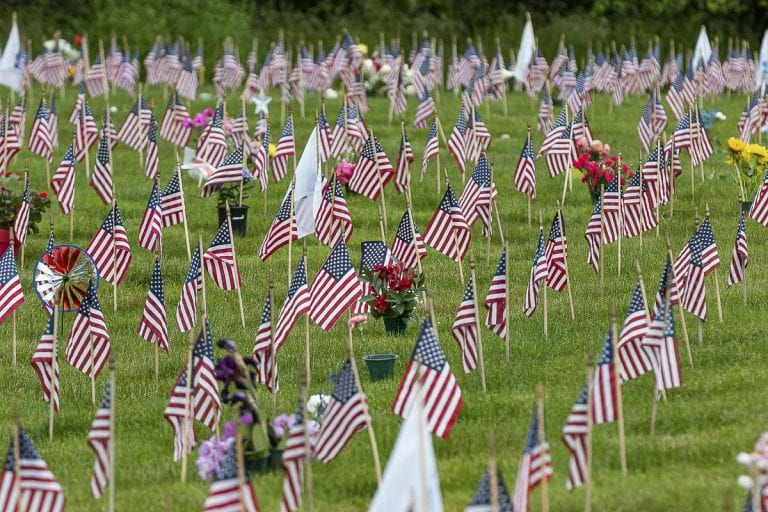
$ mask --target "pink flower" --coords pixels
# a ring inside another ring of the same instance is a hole
[[[365,325],[367,322],[367,316],[365,315],[358,315],[351,317],[348,321],[348,326],[353,329],[359,325]]]
[[[198,113],[194,118],[193,120],[194,126],[198,127],[202,127],[206,125],[207,121],[206,117],[204,113]]]
[[[353,175],[354,171],[354,165],[343,160],[336,164],[335,168],[336,174],[340,184],[345,185],[350,181]]]
[[[213,116],[213,110],[209,107],[208,107],[202,111],[202,113],[206,118],[209,117]]]

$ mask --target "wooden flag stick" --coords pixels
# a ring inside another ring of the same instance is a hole
[[[143,142],[145,138],[144,131],[142,125],[141,119],[142,113],[142,103],[143,85],[140,81],[138,87],[137,107],[138,115],[138,120],[137,120],[140,132],[140,137]],[[139,160],[140,168],[144,169],[144,152],[141,148],[138,153],[139,153]]]
[[[703,345],[703,323],[704,323],[702,319],[697,317],[697,340],[699,345]],[[694,208],[694,237],[696,232],[698,229],[699,224],[699,220],[698,208]]]
[[[372,453],[377,481],[377,483],[381,481],[381,466],[376,439],[370,415],[366,413],[366,424],[369,435],[369,439]],[[359,392],[363,393],[363,390],[354,354],[352,338],[352,328],[351,323],[348,323],[348,329],[347,344],[349,360],[354,377],[356,386]]]
[[[191,406],[192,372],[193,356],[193,352],[195,344],[195,331],[193,327],[189,332],[189,342],[185,372],[186,372],[186,382],[184,400],[184,415],[182,427],[182,451],[181,474],[181,482],[186,482],[188,461],[188,453],[190,449],[188,442],[189,436],[193,428],[193,420]],[[201,325],[205,326],[206,316],[204,311],[201,316]]]
[[[586,414],[587,418],[586,447],[586,455],[587,475],[584,483],[585,489],[585,501],[584,512],[591,512],[593,487],[592,468],[593,464],[592,449],[592,441],[593,423],[592,410],[594,401],[593,392],[594,369],[593,366],[593,356],[590,352],[587,357],[587,370],[586,374],[587,380],[587,410]]]
[[[312,512],[314,507],[313,500],[312,454],[308,423],[309,413],[307,407],[307,391],[308,387],[307,378],[305,374],[301,380],[299,394],[302,405],[304,422],[303,436],[305,460],[304,461],[304,479],[303,477],[305,500],[305,511]]]
[[[548,338],[548,305],[547,284],[546,279],[542,279],[539,285],[542,292],[543,298],[543,329],[545,338]],[[543,218],[541,210],[539,217],[540,231],[540,238],[543,234]]]
[[[380,169],[376,147],[376,140],[372,129],[369,133],[371,140],[374,147],[374,156],[375,164],[379,186],[380,201],[384,218],[384,224],[385,230],[388,230],[387,217],[388,217],[387,212],[385,197],[384,185]]]
[[[52,347],[51,370],[49,398],[49,441],[53,440],[55,408],[55,402],[56,390],[61,388],[58,373],[58,348],[57,344],[58,338],[59,309],[54,295],[53,314],[53,324]]]
[[[616,412],[619,441],[620,460],[622,475],[627,477],[627,460],[624,425],[622,391],[620,379],[621,367],[621,362],[620,358],[616,358],[618,367],[614,373],[614,380],[613,384],[616,397],[617,407]],[[615,310],[615,305],[611,304],[611,334],[613,347],[612,348],[614,354],[616,354],[616,350],[618,339],[618,334]]]
[[[546,436],[544,410],[544,390],[542,385],[538,383],[536,390],[537,400],[536,404],[537,410],[537,438],[540,445],[546,443]],[[542,512],[549,512],[548,478],[545,474],[541,481],[541,508]]]
[[[294,157],[294,177],[289,185],[290,189],[289,207],[290,211],[289,216],[289,223],[295,223],[295,202],[294,204],[295,196],[295,154]],[[292,266],[293,244],[293,236],[292,231],[289,231],[288,242],[287,270],[288,278],[288,286],[290,287],[292,276]]]
[[[567,283],[567,290],[569,301],[570,311],[572,320],[575,320],[574,304],[573,299],[570,281],[570,277],[568,269],[567,254],[564,253],[563,257],[564,261],[564,267],[566,275]],[[562,218],[561,207],[559,202],[556,203],[557,210],[558,226],[562,237],[565,238],[565,233],[563,229],[563,223]]]
[[[476,312],[475,319],[477,334],[479,364],[481,372],[481,386],[484,393],[487,393],[486,378],[482,339],[482,333],[481,329],[477,297],[477,286],[474,254],[470,253],[470,265],[471,279],[473,291],[473,300],[475,312]]]
[[[238,494],[240,505],[239,510],[248,510],[247,499],[245,495],[246,491],[245,487],[247,483],[247,476],[244,459],[242,436],[240,429],[236,429],[235,440],[235,449],[238,486]]]
[[[187,220],[186,209],[183,185],[180,159],[177,149],[175,153],[176,161],[176,170],[181,196],[181,200],[182,218],[184,230],[186,249],[189,261],[191,261],[191,250],[189,233]]]
[[[377,204],[378,210],[378,215],[380,231],[380,234],[382,242],[386,245],[386,238],[384,224],[384,218],[381,206],[381,204]]]
[[[274,280],[270,269],[268,280],[268,298],[270,305],[270,316],[269,320],[270,330],[270,351],[269,356],[271,360],[272,369],[270,377],[270,386],[273,414],[276,410],[276,398],[277,376],[277,364],[274,339]]]
[[[723,313],[721,299],[720,283],[719,278],[718,269],[717,265],[714,269],[714,276],[716,297],[718,316],[719,322],[723,323]],[[706,219],[709,220],[710,218],[710,210],[707,202],[705,205],[705,211]]]
[[[114,355],[110,357],[109,366],[109,388],[110,398],[109,402],[110,406],[110,423],[109,428],[110,432],[109,437],[109,450],[108,454],[109,460],[108,481],[108,512],[114,512],[115,508],[115,490],[116,486],[115,477],[115,456],[116,452],[115,445],[116,399],[116,380]]]
[[[92,404],[96,406],[96,396],[95,375],[95,371],[94,367],[95,365],[94,342],[93,336],[91,333],[89,336],[89,366],[90,374],[89,376],[91,384],[91,394]]]
[[[678,304],[678,310],[683,330],[684,337],[689,363],[693,368],[693,363],[692,354],[687,327],[684,312],[680,301]],[[667,255],[670,261],[674,261],[673,255],[672,255],[669,237],[667,235]],[[671,266],[672,280],[677,287],[677,277],[674,271],[674,266]],[[671,287],[671,283],[667,285]]]
[[[17,336],[16,313],[17,308],[12,311],[12,366],[16,368],[17,362]],[[14,229],[12,224],[9,229],[9,248],[14,255],[15,248]]]
[[[462,260],[460,253],[460,249],[457,235],[455,230],[452,229],[451,231],[453,242],[457,257],[456,261],[459,273],[460,283],[463,285],[465,282]],[[449,185],[449,181],[448,176],[446,171],[445,175],[446,189]],[[409,197],[409,205],[410,203],[410,195]]]
[[[310,342],[310,329],[309,314],[304,314],[305,328],[305,349],[304,353],[305,359],[305,377],[307,388],[308,390],[311,383],[311,365]],[[307,246],[306,237],[303,240],[303,252],[302,256],[305,268],[305,280],[306,278],[307,252]]]
[[[621,190],[621,184],[620,180],[618,185],[619,191],[619,204],[618,213],[619,221],[617,241],[617,275],[621,276],[622,258],[622,244],[623,232],[622,234],[623,226],[623,209],[621,203],[621,199],[622,195]],[[621,168],[621,163],[622,157],[620,152],[617,161],[618,163],[617,170],[615,174],[615,179],[619,179]]]
[[[598,264],[599,268],[600,286],[601,295],[604,293],[604,227],[605,223],[604,216],[604,191],[605,187],[601,183],[600,190],[600,225],[598,245],[598,256],[599,260]]]
[[[504,338],[505,344],[505,362],[509,363],[510,357],[510,338],[509,311],[510,307],[509,294],[509,286],[510,280],[509,269],[510,265],[509,256],[509,241],[508,235],[504,237],[505,274],[505,281],[504,320],[506,324],[505,329],[505,334]]]
[[[692,117],[690,105],[688,110],[689,120],[689,126],[688,130],[689,134],[689,139],[691,146],[689,149],[690,164],[691,184],[692,203],[695,198],[695,178],[693,156],[693,134],[691,124],[691,115]],[[674,133],[673,136],[674,139]]]
[[[651,416],[650,434],[652,437],[655,433],[655,428],[658,404],[660,393],[663,394],[664,399],[666,400],[666,389],[658,384],[660,376],[656,378],[654,385],[654,391]],[[667,284],[665,294],[663,315],[665,324],[666,324],[670,309],[671,287],[672,283],[668,281]]]
[[[232,228],[230,207],[228,201],[225,204],[227,221],[233,256],[234,263],[238,278],[237,286],[236,287],[238,299],[240,315],[242,327],[246,326],[245,322],[244,309],[241,287],[241,280],[239,268],[236,257]]]

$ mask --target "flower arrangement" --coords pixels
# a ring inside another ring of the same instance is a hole
[[[205,108],[205,109],[191,117],[185,118],[183,121],[183,125],[187,128],[204,128],[208,123],[208,118],[212,117],[214,113],[210,107]]]
[[[348,184],[352,177],[354,172],[354,164],[350,163],[345,157],[335,165],[335,169],[336,177],[339,183],[344,186],[348,185]]]
[[[9,230],[13,225],[16,214],[23,200],[24,184],[24,177],[14,172],[9,172],[5,174],[7,186],[0,187],[0,230]],[[38,224],[42,220],[43,214],[50,206],[51,202],[46,192],[37,192],[30,189],[30,208],[28,232],[35,234],[39,232]]]
[[[610,153],[610,146],[596,139],[590,142],[583,137],[576,141],[576,148],[578,157],[572,166],[582,172],[581,182],[587,185],[593,198],[598,198],[602,187],[606,187],[618,174],[620,187],[633,177],[633,173],[627,165],[619,162],[619,157]]]
[[[761,491],[768,485],[768,432],[764,432],[757,441],[751,453],[739,453],[736,460],[749,471],[750,475],[741,475],[738,479],[738,483],[742,488],[754,491],[756,490]],[[758,497],[763,493],[758,492]]]
[[[371,313],[374,318],[395,319],[401,319],[407,325],[414,313],[416,306],[420,303],[419,294],[425,290],[424,283],[424,276],[414,269],[406,267],[397,261],[387,265],[375,265],[370,269],[364,269],[362,280],[370,284],[372,293],[360,299],[371,306]]]
[[[726,161],[735,167],[735,174],[741,195],[744,201],[751,201],[755,196],[762,182],[764,176],[768,170],[768,148],[759,144],[747,144],[735,137],[730,137],[727,141],[729,155]]]

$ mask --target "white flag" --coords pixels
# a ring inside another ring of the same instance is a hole
[[[523,31],[516,61],[516,66],[514,72],[514,76],[517,81],[523,83],[527,78],[530,64],[532,60],[535,47],[535,39],[531,20],[528,18]]]
[[[756,79],[755,90],[758,90],[768,78],[768,29],[766,29],[763,37],[759,55],[758,68],[756,74]]]
[[[369,507],[369,512],[443,512],[443,506],[439,478],[431,435],[427,429],[421,400],[415,400],[412,409],[404,421],[394,447],[391,453],[382,479]]]
[[[712,54],[712,49],[706,30],[705,26],[702,26],[696,43],[692,62],[692,66],[695,71],[698,67],[701,62],[706,66],[708,64]]]
[[[6,44],[0,57],[0,85],[4,85],[18,92],[21,92],[21,75],[20,71],[16,65],[18,55],[20,51],[21,47],[19,32],[15,16],[14,14],[11,30]]]
[[[296,180],[294,196],[295,204],[295,213],[299,239],[315,233],[315,219],[322,200],[322,188],[325,181],[318,156],[318,146],[316,126],[309,137],[296,168]]]

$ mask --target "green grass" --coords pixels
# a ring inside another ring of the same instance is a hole
[[[499,463],[508,485],[512,488],[538,382],[545,387],[547,426],[556,476],[549,491],[553,511],[580,510],[583,506],[583,490],[569,494],[564,489],[569,454],[559,438],[562,425],[584,381],[586,353],[600,345],[609,322],[610,306],[615,303],[621,323],[636,279],[631,267],[639,259],[649,295],[654,294],[663,264],[667,233],[676,252],[692,233],[694,207],[701,213],[708,202],[723,264],[720,269],[724,322],[717,321],[713,277],[707,278],[709,315],[702,345],[696,344],[696,322],[687,316],[695,365],[683,364],[684,386],[668,393],[668,401],[660,404],[655,438],[648,434],[653,383],[650,374],[623,387],[629,476],[620,476],[616,425],[601,425],[594,430],[594,501],[596,510],[713,510],[729,499],[740,504],[744,493],[736,487],[736,453],[750,448],[768,420],[760,390],[765,380],[763,306],[767,300],[766,231],[750,221],[749,306],[741,306],[740,289],[724,288],[738,216],[737,190],[724,163],[723,143],[734,131],[743,97],[721,98],[713,105],[727,114],[728,121],[714,125],[713,141],[719,150],[705,166],[706,180],[696,179],[696,200],[692,202],[687,159],[672,219],[663,207],[660,236],[646,232],[641,248],[638,239],[622,240],[622,275],[617,274],[617,245],[606,247],[605,291],[586,262],[587,245],[582,235],[592,209],[587,190],[575,180],[563,211],[568,228],[569,260],[576,321],[569,319],[567,295],[549,292],[550,334],[543,337],[541,311],[526,319],[520,312],[539,226],[526,225],[526,199],[513,188],[512,174],[529,117],[535,119],[537,104],[518,94],[510,96],[508,118],[495,103],[486,121],[494,137],[492,148],[502,221],[510,239],[510,363],[504,363],[503,341],[482,329],[489,393],[482,393],[479,372],[463,375],[459,350],[449,332],[465,283],[459,282],[455,264],[432,250],[423,263],[434,297],[441,344],[464,392],[465,404],[449,440],[434,439],[446,510],[460,510],[468,502],[487,462],[488,434],[495,434]],[[134,252],[133,264],[119,292],[118,312],[111,310],[111,286],[105,282],[99,291],[118,366],[116,457],[117,506],[118,510],[199,510],[209,487],[193,473],[186,485],[179,482],[180,467],[172,461],[172,430],[161,414],[184,356],[188,336],[175,332],[174,311],[188,264],[181,225],[165,230],[163,269],[172,336],[170,355],[160,355],[160,379],[153,377],[153,348],[135,334],[151,272],[152,255],[137,245],[137,229],[152,184],[144,176],[137,153],[120,144],[115,153],[117,193]],[[30,237],[23,273],[26,302],[17,312],[19,366],[11,367],[11,322],[1,327],[6,347],[0,352],[1,432],[10,432],[11,407],[18,406],[23,424],[64,489],[71,510],[102,510],[106,503],[90,498],[88,484],[94,456],[85,441],[95,409],[91,404],[88,379],[65,363],[62,367],[62,411],[56,418],[54,442],[47,441],[47,404],[41,401],[38,380],[29,362],[46,320],[31,286],[31,271],[48,238],[44,233]],[[287,187],[286,181],[270,187],[266,212],[260,194],[250,199],[249,236],[235,240],[243,281],[247,328],[240,327],[236,294],[208,287],[208,309],[214,337],[234,337],[243,351],[250,352],[266,292],[269,271],[276,276],[275,302],[282,304],[287,286],[287,254],[285,249],[263,264],[256,254]],[[313,465],[315,504],[318,510],[364,510],[377,485],[367,435],[359,434],[332,463]],[[370,350],[400,355],[394,380],[372,383],[364,370],[359,336],[355,348],[384,464],[402,423],[389,409],[417,332],[414,322],[403,338],[386,337],[381,322],[371,321],[364,330]],[[595,134],[635,164],[641,153],[635,129],[645,98],[632,98],[609,114],[607,97],[597,97],[590,119]],[[312,325],[312,393],[332,391],[327,375],[337,372],[346,356],[345,325],[326,333]],[[280,353],[281,390],[277,398],[277,412],[295,410],[298,378],[303,367],[303,326],[301,321]],[[85,247],[108,211],[88,185],[82,165],[77,168],[75,244]],[[208,244],[217,227],[214,199],[197,199],[194,180],[185,179],[191,236]],[[361,240],[379,238],[375,205],[357,195],[347,199],[356,226],[349,248],[357,265]],[[432,164],[422,184],[415,165],[413,192],[415,221],[423,230],[439,200]],[[399,142],[399,124],[387,125],[387,101],[375,98],[366,118],[394,162]],[[481,300],[495,268],[502,243],[494,236],[489,253],[476,225],[473,243]],[[534,216],[541,210],[548,224],[562,189],[562,178],[551,179],[540,161]],[[254,476],[255,489],[265,510],[275,510],[280,499],[282,475]],[[60,147],[54,160],[60,161],[72,131],[65,120],[77,93],[71,88],[60,104]],[[389,244],[405,207],[405,198],[387,189]],[[444,127],[449,131],[458,110],[458,99],[443,92],[438,104]],[[310,238],[308,272],[312,277],[329,251]],[[163,141],[159,152],[164,185],[173,166],[173,148]],[[29,159],[33,185],[43,190],[46,172],[39,158]],[[296,131],[301,148],[311,128],[313,116],[296,117]],[[132,101],[123,93],[115,93],[116,123],[121,123]],[[456,167],[443,147],[440,157],[457,189],[462,189]],[[57,242],[66,242],[68,221],[56,207]],[[161,90],[150,87],[149,96],[159,119],[165,106]],[[426,133],[409,130],[419,163]],[[272,132],[276,138],[280,128],[274,101]],[[328,117],[335,118],[339,101],[328,101]],[[99,98],[91,103],[98,117],[104,106]],[[316,97],[310,97],[306,112],[315,111]],[[63,330],[68,334],[73,317],[65,317]],[[197,113],[205,104],[196,101],[189,110]],[[15,160],[15,170],[21,170],[23,155]],[[232,114],[238,101],[233,96],[229,109]],[[210,434],[198,425],[201,439]],[[36,109],[37,91],[29,110]]]

